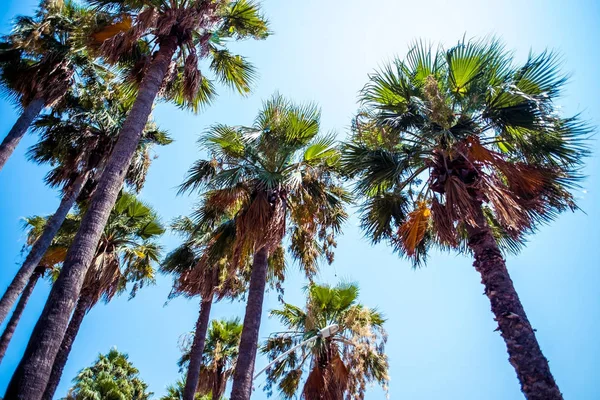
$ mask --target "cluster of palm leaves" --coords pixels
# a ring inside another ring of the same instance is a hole
[[[247,59],[228,50],[229,41],[266,38],[272,33],[258,3],[248,0],[90,0],[85,4],[68,0],[43,0],[34,16],[17,18],[12,33],[0,39],[0,82],[6,96],[21,110],[19,118],[0,146],[0,170],[30,126],[41,138],[27,153],[32,161],[51,166],[45,183],[61,191],[61,202],[54,215],[28,217],[27,257],[0,301],[0,322],[17,303],[0,341],[0,361],[36,283],[44,275],[52,277],[52,291],[7,390],[5,399],[52,399],[83,318],[94,305],[129,290],[132,298],[144,285],[154,282],[155,268],[173,277],[172,296],[200,297],[199,315],[193,334],[187,336],[179,365],[184,376],[162,399],[221,399],[230,380],[232,400],[247,400],[251,397],[258,349],[272,362],[266,370],[266,392],[277,388],[280,397],[329,400],[364,399],[367,386],[376,383],[386,388],[389,378],[383,315],[359,303],[357,284],[323,285],[312,282],[322,262],[330,263],[352,200],[360,203],[361,227],[374,242],[384,241],[416,265],[425,263],[428,251],[434,247],[472,255],[525,397],[531,400],[563,399],[506,269],[504,253],[519,251],[527,235],[565,210],[577,209],[572,193],[579,180],[591,128],[577,117],[562,117],[555,104],[566,81],[555,54],[544,52],[518,64],[496,39],[462,41],[447,50],[416,42],[403,61],[399,59],[371,75],[361,94],[361,103],[345,143],[321,130],[318,105],[297,103],[277,94],[264,102],[254,121],[245,126],[211,125],[199,141],[208,156],[193,163],[179,193],[194,193],[199,201],[191,214],[172,221],[171,230],[181,236],[182,243],[163,258],[158,240],[165,230],[156,211],[135,196],[143,187],[155,146],[168,145],[172,140],[150,117],[158,98],[196,112],[215,99],[217,82],[244,95],[250,92],[256,72]],[[114,350],[78,375],[68,399],[109,398],[147,399],[150,395],[126,356]],[[309,282],[305,308],[283,302],[288,259],[297,263]],[[276,290],[283,308],[272,312],[287,329],[259,343],[263,299],[268,286]],[[244,320],[210,320],[213,302],[225,299],[246,301]]]

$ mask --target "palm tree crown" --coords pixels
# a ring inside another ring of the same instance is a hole
[[[248,38],[265,39],[269,34],[267,20],[261,15],[258,5],[249,0],[223,0],[215,1],[193,0],[158,1],[146,0],[141,1],[121,0],[92,0],[88,2],[102,9],[115,12],[122,16],[122,21],[116,24],[114,31],[106,30],[95,40],[103,40],[102,50],[110,63],[122,62],[129,65],[127,82],[135,87],[140,83],[146,68],[153,58],[149,51],[154,45],[163,43],[167,37],[176,38],[179,51],[175,56],[164,79],[162,94],[178,104],[198,110],[200,105],[210,102],[216,93],[214,87],[213,81],[200,71],[199,61],[207,57],[209,68],[219,82],[235,89],[242,94],[248,94],[255,75],[254,67],[243,57],[231,53],[226,46],[228,39],[239,40]]]
[[[103,399],[113,399],[146,400],[151,398],[152,393],[147,391],[148,386],[143,380],[139,378],[139,372],[128,359],[128,355],[120,352],[113,348],[105,355],[100,354],[94,364],[90,367],[82,369],[74,380],[74,385],[65,399],[70,400]]]
[[[226,320],[212,320],[208,330],[203,353],[202,367],[200,371],[200,375],[198,391],[198,395],[208,395],[214,400],[221,399],[225,391],[226,385],[232,375],[238,355],[238,349],[242,329],[242,325],[238,318]],[[190,356],[192,338],[188,335],[182,342],[181,348],[183,353],[178,363],[181,370],[185,369],[189,362]]]
[[[363,109],[353,123],[353,136],[344,153],[344,165],[347,173],[357,179],[356,191],[366,199],[362,209],[362,226],[375,242],[387,238],[400,253],[410,256],[417,263],[423,261],[428,248],[435,245],[445,248],[465,249],[465,227],[476,225],[478,210],[482,210],[500,245],[510,250],[517,251],[523,235],[533,230],[538,223],[549,220],[563,210],[577,208],[569,191],[577,182],[582,158],[587,152],[584,140],[589,132],[588,126],[576,117],[563,118],[557,114],[555,102],[566,79],[558,70],[559,60],[555,54],[547,52],[529,56],[525,64],[516,66],[512,56],[495,40],[461,42],[447,50],[434,51],[422,43],[415,44],[405,61],[398,60],[372,76],[362,92]]]
[[[283,308],[271,311],[271,315],[279,317],[287,332],[285,334],[272,336],[262,347],[262,352],[272,360],[299,343],[316,335],[322,329],[332,324],[336,324],[340,327],[338,333],[325,339],[320,338],[290,354],[267,370],[267,390],[271,393],[272,385],[277,384],[281,398],[292,399],[301,390],[301,399],[364,399],[366,387],[369,382],[377,382],[386,388],[388,377],[387,373],[388,367],[387,357],[384,353],[384,345],[387,337],[383,327],[384,319],[380,313],[357,303],[359,289],[355,284],[340,284],[334,287],[313,284],[307,288],[308,296],[307,303],[304,309],[284,302]],[[308,376],[300,390],[301,378],[307,371]]]
[[[300,263],[309,277],[316,272],[318,259],[323,256],[332,261],[332,250],[335,245],[334,239],[347,215],[343,207],[349,200],[348,194],[338,181],[338,168],[340,156],[332,136],[320,134],[320,112],[314,105],[298,106],[277,95],[264,104],[252,127],[215,125],[202,137],[201,142],[210,152],[212,159],[195,161],[181,187],[181,191],[204,189],[202,203],[195,216],[199,225],[213,226],[228,217],[234,228],[229,232],[235,236],[234,250],[235,255],[233,264],[263,247],[268,248],[271,255],[280,254],[284,257],[280,242],[288,229],[290,233],[290,252]]]

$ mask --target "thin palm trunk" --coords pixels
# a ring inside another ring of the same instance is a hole
[[[266,284],[268,267],[268,251],[263,246],[254,256],[248,294],[247,303],[239,348],[239,353],[234,374],[231,400],[249,400],[252,392],[252,385],[255,361],[257,351],[264,296]]]
[[[25,288],[22,293],[20,298],[6,327],[0,338],[0,363],[1,363],[21,317],[24,310],[33,291],[38,280],[43,275],[43,271],[41,268],[39,271],[35,271],[30,278]]]
[[[24,400],[40,400],[49,379],[52,363],[58,351],[68,324],[69,317],[74,307],[103,230],[123,183],[128,168],[152,109],[153,104],[178,45],[177,37],[170,36],[163,40],[141,83],[137,97],[125,121],[118,140],[107,164],[91,202],[67,255],[60,275],[53,287],[41,316],[37,323],[21,361],[11,379],[6,394],[6,398]]]
[[[6,290],[0,301],[0,324],[3,322],[19,295],[25,287],[35,269],[39,264],[65,219],[68,213],[75,203],[89,177],[89,171],[77,177],[61,201],[58,208],[52,217],[48,221],[41,236],[35,242],[21,267]]]
[[[210,298],[201,302],[199,315],[196,326],[194,338],[190,352],[190,357],[183,395],[183,400],[193,400],[198,386],[199,376],[202,363],[202,357],[204,349],[206,336],[208,328],[212,303],[212,298]]]
[[[563,397],[551,373],[547,359],[543,355],[536,338],[535,332],[527,318],[526,314],[507,270],[506,265],[495,239],[481,210],[477,220],[478,227],[467,227],[469,248],[473,251],[475,260],[474,267],[481,275],[486,294],[490,301],[492,310],[507,348],[509,356],[509,361],[514,368],[521,384],[521,389],[528,400],[562,400]]]
[[[81,324],[87,312],[92,304],[92,297],[86,294],[82,293],[82,297],[78,300],[77,305],[74,311],[63,339],[60,349],[54,361],[54,362],[48,383],[42,398],[44,400],[52,400],[61,378],[63,371],[68,359],[72,346],[81,326]]]
[[[45,105],[45,100],[41,98],[35,98],[27,105],[9,132],[0,145],[0,172],[14,151],[18,144],[33,122],[43,109]]]

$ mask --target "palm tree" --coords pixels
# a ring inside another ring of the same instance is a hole
[[[433,246],[473,254],[475,268],[480,274],[495,318],[525,395],[529,400],[562,398],[506,268],[501,249],[517,251],[525,235],[563,211],[577,208],[569,190],[576,185],[583,156],[588,152],[584,140],[591,130],[577,117],[560,117],[555,102],[566,80],[559,71],[557,55],[547,52],[530,56],[524,64],[516,65],[511,55],[495,40],[461,42],[447,50],[434,52],[426,45],[418,44],[409,52],[406,61],[399,60],[371,76],[362,93],[364,108],[355,121],[353,136],[344,153],[343,163],[349,176],[356,178],[356,192],[363,197],[362,226],[373,241],[389,240],[395,250],[419,263],[425,262],[427,250]]]
[[[115,61],[143,38],[157,46],[157,51],[147,60],[137,96],[120,132],[119,137],[80,228],[67,256],[60,275],[51,292],[47,304],[36,326],[24,355],[7,389],[7,396],[40,400],[50,372],[46,359],[57,353],[71,313],[82,286],[104,226],[123,182],[126,170],[132,159],[156,98],[162,87],[174,86],[179,89],[183,103],[192,105],[209,101],[213,92],[212,84],[198,70],[198,61],[207,57],[210,61],[210,68],[221,82],[232,86],[242,93],[247,93],[255,71],[242,57],[231,54],[224,46],[224,39],[266,38],[269,32],[266,21],[260,14],[258,6],[246,0],[230,1],[177,0],[156,2],[151,0],[95,0],[91,2],[106,9],[117,10],[120,14],[133,18],[132,28],[107,40],[102,44],[109,61]],[[171,64],[175,68],[168,74]]]
[[[206,339],[206,344],[203,350],[202,359],[202,366],[199,372],[199,385],[196,389],[196,396],[201,395],[207,396],[208,399],[217,400],[222,399],[227,383],[231,377],[236,363],[239,351],[239,344],[242,331],[242,325],[238,318],[227,320],[212,320],[208,332]],[[192,340],[185,341],[182,347],[183,354],[178,363],[181,370],[189,365],[193,350],[193,343],[198,332],[192,334]]]
[[[120,353],[114,347],[105,355],[100,354],[94,364],[90,367],[85,368],[81,370],[74,380],[74,385],[70,390],[65,400],[112,399],[145,400],[150,399],[153,393],[147,391],[148,386],[139,376],[139,372],[128,359],[128,354]]]
[[[81,293],[65,334],[59,351],[54,361],[49,381],[42,399],[52,400],[73,344],[85,315],[102,299],[107,303],[116,295],[123,293],[129,284],[133,284],[130,293],[130,298],[134,297],[137,291],[146,284],[154,282],[155,271],[152,264],[158,263],[160,258],[160,247],[155,240],[165,231],[154,211],[130,193],[123,192],[114,207],[97,248],[92,267],[88,271]],[[76,231],[71,230],[71,241]]]
[[[183,400],[183,396],[184,388],[185,384],[183,380],[179,379],[176,383],[167,387],[167,394],[162,396],[159,400]],[[193,400],[210,400],[210,396],[206,395],[201,395],[197,392]]]
[[[8,314],[19,294],[23,291],[70,210],[78,199],[81,201],[90,196],[94,189],[117,139],[119,130],[128,112],[127,100],[110,77],[106,77],[105,82],[89,81],[84,85],[78,87],[77,95],[68,96],[64,104],[51,115],[40,117],[34,126],[40,134],[40,141],[29,150],[29,158],[40,164],[49,164],[53,167],[46,177],[46,182],[49,186],[62,188],[62,198],[57,210],[47,222],[44,229],[36,238],[23,264],[0,300],[0,324]],[[140,191],[144,184],[147,171],[151,163],[151,153],[153,145],[166,145],[172,142],[168,135],[149,122],[146,127],[126,176],[126,184],[136,191]]]
[[[63,99],[74,82],[76,69],[88,74],[94,70],[93,59],[83,45],[90,33],[101,29],[102,23],[107,22],[105,16],[94,15],[74,2],[66,0],[43,0],[33,17],[22,16],[17,18],[11,34],[0,40],[0,84],[4,91],[4,95],[22,108],[21,115],[0,145],[0,171],[25,133],[44,107],[53,107]]]
[[[282,241],[289,225],[291,253],[300,263],[309,277],[316,273],[317,261],[322,255],[332,260],[332,250],[335,245],[334,237],[346,216],[343,204],[348,201],[347,193],[337,182],[337,162],[339,158],[332,136],[319,135],[320,112],[314,105],[298,106],[277,95],[264,104],[252,127],[233,127],[218,125],[211,127],[201,141],[211,153],[212,159],[198,161],[191,167],[186,180],[181,187],[182,191],[204,189],[202,209],[198,212],[200,224],[210,224],[227,216],[233,216],[234,232],[233,256],[230,268],[236,268],[251,257],[252,263],[243,333],[240,344],[240,354],[234,376],[232,400],[248,399],[251,392],[252,375],[257,348],[263,301],[267,278],[269,257],[283,258]]]
[[[305,309],[287,303],[283,303],[283,308],[271,311],[271,315],[279,317],[287,333],[270,337],[262,347],[261,352],[273,360],[304,340],[315,337],[320,330],[336,323],[339,327],[338,333],[324,339],[318,338],[280,360],[267,370],[267,384],[265,388],[271,396],[272,385],[277,384],[280,392],[280,398],[291,399],[301,390],[300,399],[364,399],[367,384],[376,382],[386,388],[388,380],[388,361],[383,349],[388,335],[383,328],[384,319],[380,313],[357,303],[359,291],[357,284],[339,284],[334,287],[312,284],[307,289],[308,297]],[[302,377],[308,372],[301,389]]]
[[[54,276],[68,249],[69,244],[72,239],[72,232],[78,223],[73,216],[67,216],[62,231],[55,235],[50,246],[46,251],[30,277],[8,322],[0,338],[0,363],[1,363],[25,308],[32,293],[39,279],[46,275],[50,277]],[[24,227],[27,231],[27,242],[24,248],[33,245],[43,233],[48,222],[47,218],[39,216],[25,218]]]
[[[226,297],[232,298],[241,292],[244,288],[237,274],[229,274],[228,262],[230,262],[232,245],[231,234],[226,233],[235,228],[231,221],[225,221],[218,227],[195,224],[190,217],[179,217],[173,223],[170,229],[184,237],[184,242],[169,254],[161,265],[161,272],[174,275],[174,286],[170,297],[181,294],[189,297],[200,296],[201,300],[199,316],[196,325],[192,343],[188,353],[187,371],[183,396],[183,400],[193,400],[198,386],[206,335],[209,325],[210,314],[213,301],[217,301]],[[211,252],[205,251],[208,246],[212,248]],[[218,246],[219,252],[215,251]]]

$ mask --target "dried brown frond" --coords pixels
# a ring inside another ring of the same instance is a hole
[[[156,33],[155,31],[156,36],[164,36],[170,34],[173,28],[177,22],[178,16],[178,10],[172,8],[168,8],[158,17],[156,25]]]
[[[516,200],[517,196],[510,192],[497,176],[483,180],[482,190],[487,200],[493,208],[497,221],[506,229],[509,234],[516,237],[521,232],[532,225],[527,213]]]
[[[472,226],[476,226],[477,207],[474,203],[473,195],[469,191],[466,185],[457,176],[450,176],[445,183],[445,206],[446,210],[449,214],[449,218],[453,221],[464,221]]]
[[[433,227],[436,234],[440,242],[440,243],[454,248],[458,246],[458,234],[455,226],[455,222],[451,217],[451,215],[444,204],[441,204],[436,197],[433,197],[431,208]]]
[[[429,223],[431,215],[431,211],[427,206],[425,202],[420,202],[415,210],[408,214],[408,218],[399,228],[398,233],[399,243],[408,256],[414,256],[417,248],[423,239]]]
[[[120,33],[128,31],[132,28],[132,18],[128,15],[124,15],[120,21],[102,28],[102,29],[92,34],[92,44],[97,46],[101,46],[105,41],[115,36]]]
[[[190,101],[194,99],[197,93],[201,83],[202,77],[201,73],[198,68],[198,59],[196,54],[197,53],[193,52],[189,54],[184,63],[183,82],[183,93],[186,98]]]

